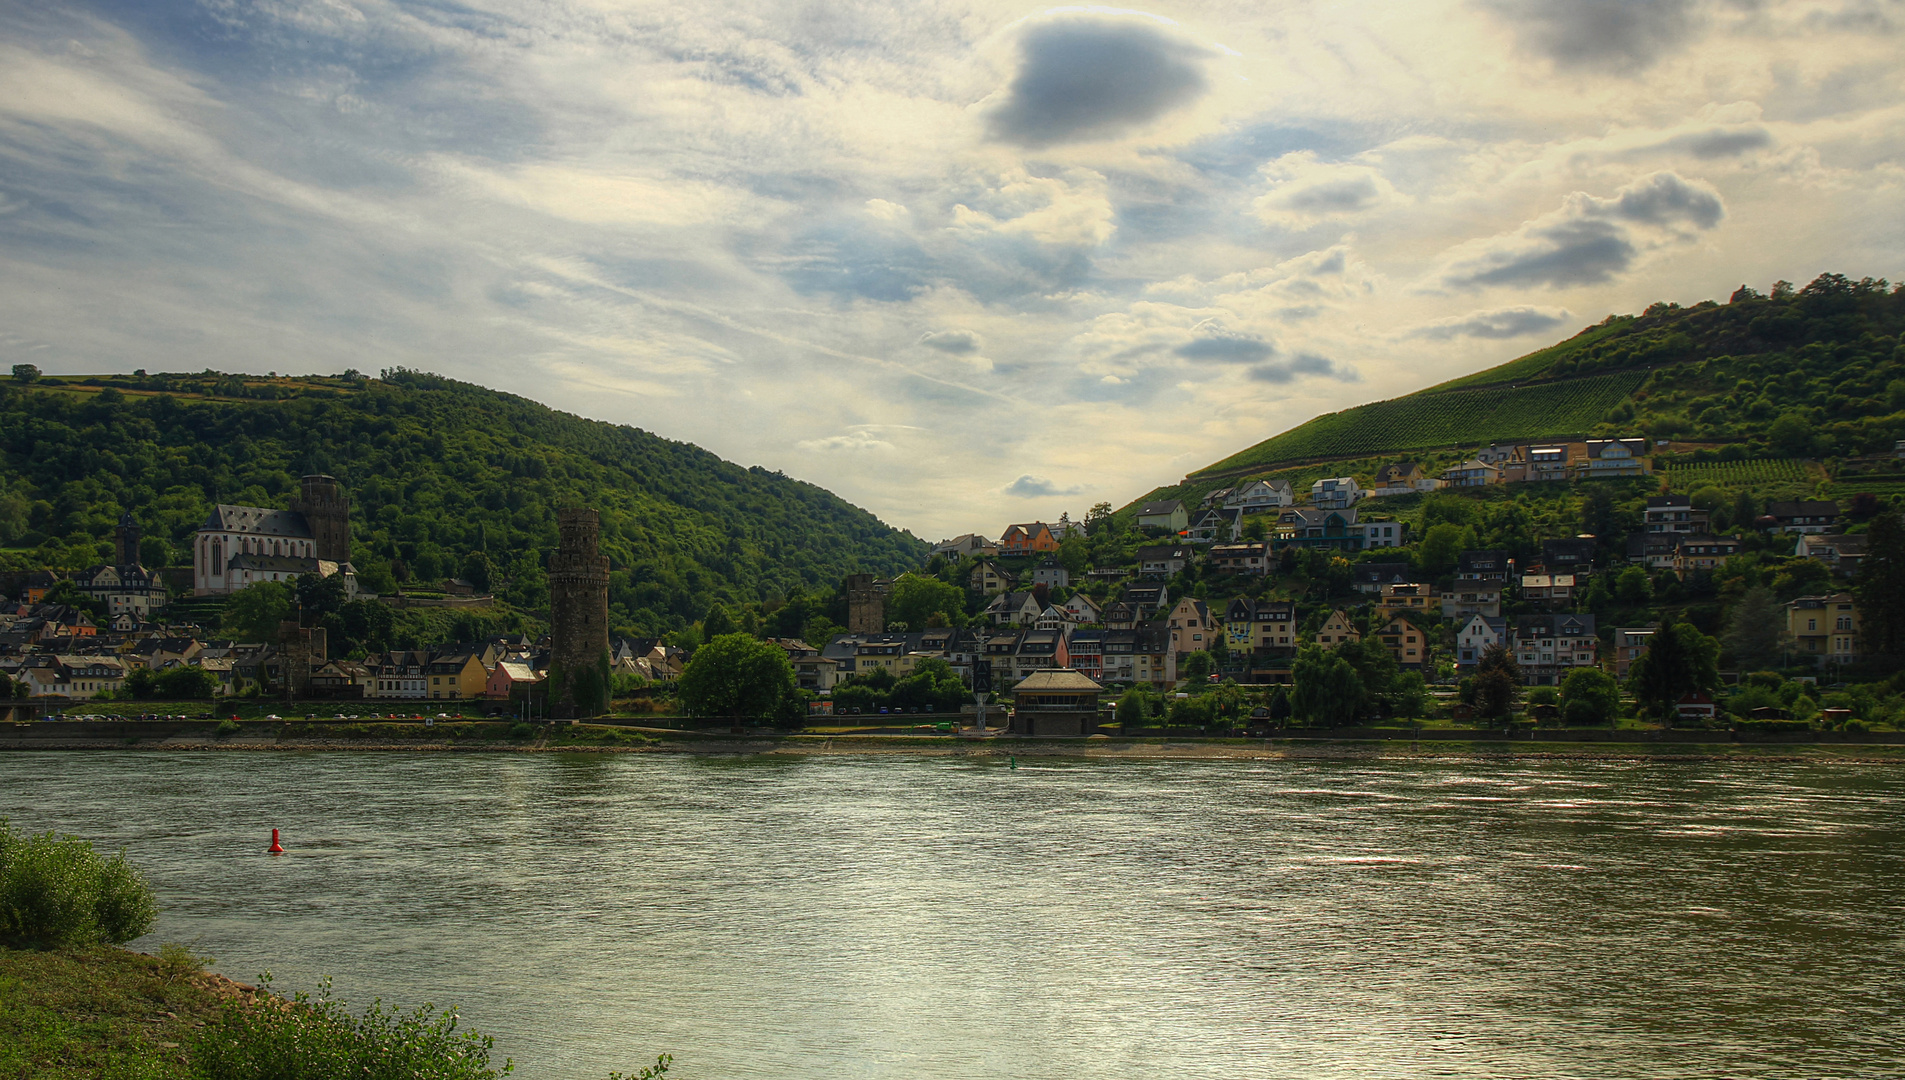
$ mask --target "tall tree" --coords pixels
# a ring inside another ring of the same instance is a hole
[[[1497,643],[1484,650],[1474,677],[1475,707],[1482,717],[1490,719],[1505,719],[1510,716],[1521,690],[1523,678],[1521,670],[1512,652],[1503,644]]]
[[[1678,701],[1687,694],[1712,692],[1719,684],[1718,667],[1719,642],[1691,624],[1676,621],[1669,612],[1651,637],[1647,650],[1630,666],[1629,687],[1645,711],[1658,720],[1669,722],[1677,715]]]
[[[1775,666],[1780,659],[1785,643],[1784,621],[1785,611],[1770,588],[1760,586],[1748,590],[1735,602],[1722,639],[1725,650],[1741,670],[1759,670]]]
[[[782,649],[739,632],[716,637],[697,649],[683,671],[678,685],[681,702],[695,715],[746,718],[768,718],[781,714],[795,693],[795,677],[786,653]]]
[[[1865,650],[1892,657],[1905,656],[1905,519],[1897,508],[1874,517],[1869,527],[1867,552],[1859,567],[1856,595]]]
[[[1302,648],[1292,667],[1294,689],[1289,702],[1295,715],[1312,723],[1331,727],[1349,725],[1358,717],[1363,690],[1360,679],[1349,662],[1332,650],[1313,645]]]

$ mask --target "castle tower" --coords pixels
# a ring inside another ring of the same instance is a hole
[[[551,717],[576,718],[599,715],[607,710],[609,666],[608,639],[608,558],[599,554],[600,518],[595,509],[558,510],[559,547],[551,559],[548,576],[551,595],[552,623],[548,699]]]
[[[141,561],[140,550],[142,531],[136,524],[129,512],[124,512],[115,530],[115,566],[139,565]]]
[[[350,561],[350,534],[348,498],[335,478],[320,473],[302,476],[300,495],[291,501],[291,509],[303,515],[311,528],[315,543],[315,558],[342,564]]]
[[[855,574],[847,577],[848,621],[847,628],[850,633],[876,634],[886,632],[885,605],[888,582],[879,580],[868,574]]]

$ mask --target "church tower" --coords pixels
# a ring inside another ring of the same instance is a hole
[[[608,559],[599,553],[600,519],[596,510],[578,509],[558,510],[559,546],[550,563],[548,576],[552,608],[548,703],[552,718],[589,718],[607,711],[609,699],[608,604]]]
[[[292,500],[290,508],[304,516],[315,540],[315,558],[342,564],[350,561],[350,534],[348,498],[335,478],[320,473],[302,476],[300,496]]]
[[[115,530],[115,566],[141,565],[140,547],[143,532],[137,525],[129,512],[124,512]]]

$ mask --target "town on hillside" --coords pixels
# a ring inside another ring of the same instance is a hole
[[[893,577],[852,575],[830,594],[718,606],[688,630],[658,638],[609,633],[592,533],[551,556],[552,622],[509,633],[457,633],[455,619],[494,607],[494,597],[457,578],[380,597],[359,586],[349,557],[350,499],[333,477],[308,475],[286,508],[217,505],[192,537],[193,566],[155,573],[140,565],[140,526],[126,515],[115,532],[113,561],[67,575],[45,570],[13,575],[0,617],[0,667],[15,696],[46,704],[203,698],[474,704],[496,714],[533,715],[552,675],[606,651],[599,704],[640,691],[647,707],[693,712],[704,698],[671,697],[692,669],[722,663],[708,644],[737,634],[773,651],[788,677],[782,701],[700,706],[786,720],[972,711],[973,693],[1006,696],[1029,718],[1015,727],[1031,734],[1092,735],[1110,715],[1126,730],[1148,724],[1205,730],[1390,721],[1614,723],[1889,723],[1900,689],[1888,682],[1900,596],[1883,591],[1900,564],[1896,497],[1758,499],[1752,482],[1667,491],[1641,439],[1490,445],[1434,477],[1410,461],[1387,462],[1370,475],[1321,477],[1302,490],[1277,477],[1244,479],[1195,501],[1159,499],[1118,512],[1100,503],[1082,521],[1026,522],[940,541],[923,568]],[[451,620],[447,640],[390,647],[392,618],[424,610]]]

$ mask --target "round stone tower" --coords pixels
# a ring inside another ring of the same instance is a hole
[[[304,516],[313,533],[317,559],[343,564],[350,561],[350,532],[348,499],[338,481],[329,475],[311,474],[302,477],[300,495],[292,501],[290,508]]]
[[[552,609],[551,650],[547,699],[551,717],[578,718],[599,715],[608,709],[608,559],[599,553],[600,519],[596,510],[573,508],[558,511],[559,546],[550,563],[548,576]]]

